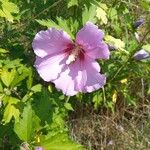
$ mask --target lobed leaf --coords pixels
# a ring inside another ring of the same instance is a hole
[[[39,123],[40,121],[38,117],[37,117],[32,109],[31,105],[28,103],[26,107],[25,107],[23,111],[22,118],[20,120],[20,122],[19,122],[14,125],[14,130],[15,132],[22,141],[27,141],[27,142],[31,140],[32,140],[32,139],[34,135],[35,130],[39,127]]]
[[[13,22],[13,21],[15,18],[13,15],[14,12],[15,14],[19,13],[19,9],[16,4],[13,3],[8,1],[9,0],[0,0],[1,4],[2,2],[0,13],[0,17],[5,17],[8,21]]]
[[[4,123],[5,124],[9,123],[12,118],[14,117],[15,121],[15,122],[19,122],[19,120],[20,112],[18,108],[16,108],[15,103],[16,105],[19,101],[20,103],[20,100],[14,97],[8,97],[7,103],[8,101],[8,103],[4,111],[3,120],[2,120]]]

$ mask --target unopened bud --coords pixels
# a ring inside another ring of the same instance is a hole
[[[140,50],[133,55],[133,58],[136,60],[142,60],[147,58],[150,57],[150,55],[146,50],[142,49]]]
[[[20,147],[20,150],[29,150],[29,144],[27,142],[23,142]]]
[[[139,28],[140,26],[144,24],[144,19],[140,19],[136,21],[133,25],[135,29]]]
[[[44,150],[41,146],[37,146],[36,148],[35,146],[35,150]]]

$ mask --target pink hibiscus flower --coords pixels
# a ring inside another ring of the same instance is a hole
[[[35,63],[35,66],[39,74],[45,81],[54,83],[57,89],[62,90],[65,95],[73,96],[79,92],[91,92],[103,87],[106,81],[106,78],[104,74],[100,74],[100,68],[99,64],[94,60],[99,59],[108,59],[110,54],[106,43],[104,43],[103,38],[104,34],[97,26],[90,22],[87,22],[85,26],[77,33],[75,42],[72,41],[67,33],[62,30],[58,30],[54,28],[51,28],[45,31],[41,31],[37,33],[34,39],[32,44],[35,54],[37,55]]]

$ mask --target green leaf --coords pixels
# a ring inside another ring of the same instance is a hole
[[[149,44],[142,46],[142,48],[149,52],[150,52],[150,44]]]
[[[118,20],[118,14],[116,9],[114,8],[110,8],[109,13],[109,15],[108,15],[110,19],[114,21],[117,20]]]
[[[58,30],[62,29],[68,33],[71,37],[72,38],[74,38],[74,36],[69,26],[69,20],[65,20],[60,17],[57,17],[58,24],[57,24],[53,21],[49,19],[45,20],[44,19],[42,20],[36,20],[39,24],[45,26],[49,28],[53,28],[51,27],[58,29]]]
[[[68,4],[68,8],[69,8],[76,5],[78,6],[78,0],[69,0]]]
[[[29,77],[30,73],[30,69],[26,68],[28,67],[23,66],[21,67],[19,67],[15,75],[15,77],[11,85],[13,87],[14,87],[21,83],[21,81],[22,81],[28,77]]]
[[[68,138],[68,135],[63,133],[64,134],[58,134],[50,138],[45,140],[46,141],[42,141],[41,145],[44,149],[49,150],[84,150],[84,148],[80,145],[73,142]]]
[[[19,109],[15,107],[15,103],[16,105],[19,101],[20,103],[20,100],[16,98],[12,97],[9,97],[7,106],[6,107],[4,111],[3,120],[1,120],[5,123],[3,124],[9,123],[13,116],[16,122],[20,122],[19,121],[20,112]]]
[[[7,71],[9,70],[5,68],[2,70],[1,77],[1,79],[4,84],[8,87],[10,86],[10,85],[13,81],[16,75],[16,70],[14,69],[10,70],[12,71]]]
[[[39,123],[40,121],[38,117],[37,117],[32,109],[31,105],[30,104],[26,104],[28,105],[24,108],[23,112],[22,117],[20,120],[20,122],[16,123],[14,126],[14,130],[15,132],[22,141],[26,141],[29,142],[34,136],[34,134],[35,130],[39,128]]]
[[[96,11],[98,13],[96,15],[99,20],[101,20],[102,25],[103,24],[107,24],[108,19],[107,18],[107,14],[106,13],[102,8],[98,7]]]
[[[140,4],[143,8],[144,9],[148,11],[150,11],[150,5],[149,1],[146,1],[143,0],[139,1]]]
[[[74,35],[72,33],[70,28],[68,24],[68,21],[67,20],[63,20],[61,17],[57,17],[57,20],[60,27],[70,35],[72,39],[74,39]]]
[[[8,53],[8,50],[1,48],[0,49],[0,54],[3,53],[1,54]]]
[[[10,60],[12,61],[8,60],[4,61],[5,67],[6,68],[10,68],[8,69],[21,66],[21,59],[16,59],[14,60]]]
[[[50,28],[54,27],[58,29],[62,28],[61,27],[55,23],[55,22],[50,19],[44,19],[40,20],[36,19],[36,20],[40,25],[45,26],[48,28]]]
[[[52,106],[52,103],[50,97],[51,96],[47,89],[46,88],[42,88],[39,85],[36,86],[39,86],[35,88],[38,88],[39,91],[40,89],[41,88],[41,90],[40,92],[36,93],[35,98],[36,101],[35,102],[33,106],[36,114],[41,120],[41,123],[45,124],[43,123],[48,122],[48,123],[52,120],[52,116],[51,116],[54,110]],[[37,98],[39,100],[36,100]],[[37,89],[35,90],[37,91]]]
[[[24,73],[20,75],[16,74],[16,76],[11,85],[13,86],[13,87],[17,85],[29,75],[27,74],[24,72]]]
[[[70,29],[72,33],[76,34],[77,33],[79,29],[78,30],[79,26],[79,23],[76,19],[74,22],[73,18],[69,18],[68,21],[69,26],[70,24]]]
[[[7,0],[0,0],[2,3],[1,7],[3,8],[0,10],[0,17],[5,17],[8,21],[13,22],[13,20],[16,18],[11,14],[15,13],[15,14],[19,13],[19,7],[18,9],[17,5],[13,4],[15,3],[10,2]]]
[[[102,104],[103,100],[102,93],[97,92],[93,97],[93,100],[92,100],[94,104],[94,108],[97,109],[98,109],[98,107]]]
[[[87,0],[86,1],[91,3],[89,4],[92,4],[96,6],[100,6],[99,2],[96,0],[89,0],[91,1]]]
[[[107,13],[106,12],[108,9],[107,5],[102,3],[101,2],[99,7],[97,7],[96,12],[96,16],[100,21],[101,19],[101,24],[107,24],[108,20],[107,17]]]
[[[95,19],[96,13],[96,6],[92,5],[91,6],[89,9],[85,6],[85,8],[82,14],[82,21],[83,25],[88,21],[90,21],[94,23],[96,22],[96,17]]]
[[[41,92],[42,88],[42,85],[40,84],[38,84],[34,86],[31,88],[31,91],[36,92]]]
[[[117,39],[109,35],[106,35],[105,37],[106,43],[113,45],[115,48],[123,51],[127,51],[123,48],[125,48],[125,44],[121,39]]]
[[[69,110],[73,111],[74,110],[70,103],[65,103],[64,105],[67,110]]]
[[[17,109],[14,105],[8,104],[5,109],[3,118],[4,124],[9,123],[12,118],[13,117],[14,117],[16,122],[19,122],[19,117],[20,113],[19,109]]]
[[[0,82],[0,92],[3,92],[3,87],[1,81]]]

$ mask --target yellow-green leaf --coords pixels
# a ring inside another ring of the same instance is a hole
[[[68,8],[69,8],[76,5],[78,6],[78,0],[69,0],[68,4]]]
[[[13,13],[17,14],[19,11],[19,9],[16,4],[13,3],[8,1],[9,0],[1,0],[2,4],[1,7],[2,9],[0,11],[0,17],[5,17],[8,21],[13,22],[14,18],[15,19],[13,15]]]
[[[16,70],[14,69],[10,70],[12,71],[7,71],[9,70],[5,68],[5,69],[2,70],[1,75],[1,79],[4,84],[8,87],[9,87],[11,83],[12,83],[14,79],[16,74]]]
[[[14,130],[15,132],[22,141],[26,141],[28,142],[32,139],[33,139],[35,131],[36,130],[39,128],[39,124],[40,120],[35,114],[30,104],[26,104],[28,105],[24,108],[23,112],[22,117],[18,123],[15,123],[14,128]]]
[[[16,105],[20,100],[13,97],[9,97],[9,100],[7,105],[4,111],[3,120],[4,124],[9,123],[12,118],[14,117],[15,121],[18,122],[19,122],[19,119],[20,113],[19,109],[15,107],[15,103]]]
[[[116,49],[123,50],[124,50],[125,46],[125,43],[120,39],[115,38],[109,35],[106,35],[105,38],[106,43],[113,45]]]
[[[70,103],[65,103],[64,105],[67,110],[69,110],[74,111],[74,110]]]
[[[96,15],[99,20],[101,20],[101,24],[107,24],[108,21],[107,16],[106,9],[107,11],[107,6],[103,4],[101,4],[100,7],[97,7],[96,14]]]
[[[8,50],[1,48],[0,49],[0,54],[3,53],[1,54],[6,53],[8,52]],[[1,11],[1,10],[0,9],[0,11]]]
[[[150,52],[150,44],[145,44],[147,45],[142,46],[142,48],[149,52]]]
[[[64,133],[59,133],[61,134],[55,134],[57,135],[53,136],[50,138],[46,140],[41,142],[41,146],[46,150],[85,150],[82,146],[73,142],[69,139],[68,135]]]
[[[112,102],[115,103],[116,103],[117,97],[117,91],[115,90],[112,96]]]

